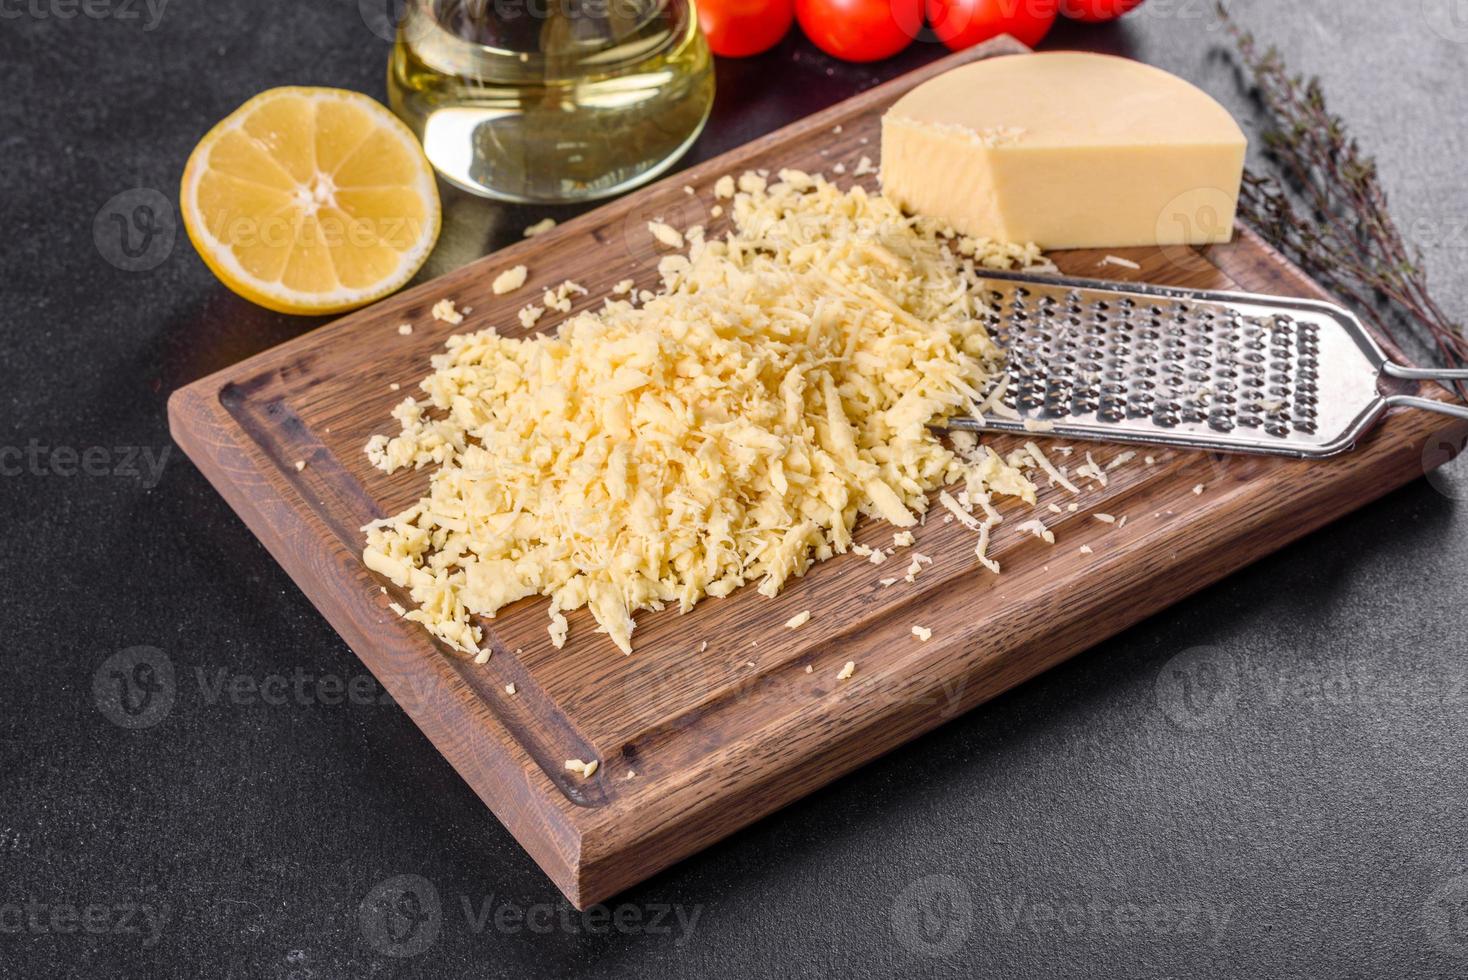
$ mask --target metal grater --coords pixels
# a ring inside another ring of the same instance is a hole
[[[1042,433],[1066,438],[1322,459],[1348,450],[1391,406],[1411,406],[1468,420],[1468,407],[1418,397],[1383,394],[1377,387],[1383,375],[1404,379],[1468,380],[1468,370],[1410,368],[1393,363],[1353,313],[1330,303],[1260,295],[1017,274],[985,272],[983,322],[1006,354],[1007,388],[999,400],[1019,417],[952,418],[950,428],[1017,433]]]

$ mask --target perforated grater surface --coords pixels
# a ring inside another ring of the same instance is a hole
[[[1019,417],[951,418],[950,428],[1050,435],[1066,438],[1316,458],[1348,451],[1390,406],[1412,406],[1468,420],[1468,408],[1415,396],[1382,394],[1380,378],[1456,380],[1468,378],[1468,370],[1420,369],[1393,364],[1354,314],[1330,303],[1259,295],[1003,273],[985,273],[985,325],[1007,355],[1005,391],[998,400]]]

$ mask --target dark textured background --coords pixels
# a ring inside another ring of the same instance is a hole
[[[333,697],[335,681],[377,692],[354,657],[183,456],[173,451],[160,478],[66,475],[66,452],[1,479],[0,976],[54,976],[674,975],[1427,977],[1468,975],[1468,696],[1463,655],[1468,624],[1468,463],[1418,482],[620,897],[606,921],[571,914],[552,887],[396,706]],[[5,331],[0,447],[92,449],[93,470],[168,448],[164,400],[175,387],[314,326],[252,308],[217,285],[182,237],[152,271],[120,272],[108,201],[150,187],[172,199],[188,150],[211,124],[267,85],[342,85],[382,97],[386,44],[367,30],[353,0],[171,0],[154,29],[100,0],[90,9],[118,16],[59,18],[68,0],[28,0],[0,5],[4,228],[0,315]],[[1453,0],[1239,0],[1240,19],[1280,45],[1297,68],[1323,74],[1332,101],[1379,159],[1403,222],[1425,249],[1446,307],[1467,314],[1468,11]],[[716,116],[690,160],[717,153],[937,55],[932,43],[876,67],[836,64],[794,38],[758,61],[721,64]],[[1152,0],[1121,26],[1060,28],[1046,44],[1127,53],[1197,80],[1248,120],[1256,118],[1219,48],[1221,36],[1203,0]],[[542,213],[447,197],[447,233],[429,271],[443,271],[508,242]],[[174,673],[152,726],[131,730],[109,721],[109,659],[136,646]],[[369,894],[392,897],[407,886],[425,898],[416,957],[394,959],[360,911]],[[295,680],[301,683],[267,705],[219,687]]]

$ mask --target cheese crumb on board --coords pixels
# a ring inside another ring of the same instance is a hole
[[[599,767],[599,761],[594,759],[588,762],[584,762],[579,759],[570,759],[565,762],[564,767],[567,771],[578,773],[584,778],[589,778],[596,772]]]
[[[1126,268],[1133,270],[1140,270],[1141,266],[1139,263],[1116,255],[1107,255],[1097,264],[1100,266],[1106,266],[1111,265]]]
[[[397,328],[397,334],[404,336],[411,335],[413,331],[412,323],[402,323]]]
[[[628,278],[620,281],[612,287],[611,292],[614,295],[624,295],[630,293],[635,284],[633,279]]]
[[[847,661],[836,675],[838,680],[844,681],[850,678],[854,675],[856,668],[854,661]]]
[[[474,662],[479,665],[483,665],[491,659],[492,653],[492,649],[486,647],[478,652],[474,658]]]
[[[1195,495],[1200,495],[1204,492],[1205,488],[1204,484],[1196,484],[1192,489],[1192,493]]]
[[[460,325],[464,319],[463,315],[457,311],[453,300],[445,298],[438,301],[431,310],[431,314],[434,319],[454,325]]]
[[[529,330],[541,317],[545,311],[543,307],[533,305],[529,305],[518,311],[518,319],[522,326]]]
[[[1109,524],[1116,524],[1116,517],[1108,513],[1097,512],[1092,515],[1095,520]]]
[[[296,471],[300,472],[305,470],[307,464],[304,460],[296,460],[293,465]]]
[[[895,533],[893,536],[894,545],[901,547],[907,547],[914,544],[915,538],[912,532],[908,531]]]
[[[1019,524],[1016,529],[1022,532],[1027,532],[1049,544],[1055,544],[1055,534],[1045,526],[1041,520],[1035,519]]]
[[[796,629],[804,625],[810,621],[811,617],[811,613],[807,610],[799,613],[789,619],[785,624],[786,628],[792,629]]]
[[[493,293],[497,295],[503,295],[520,288],[525,284],[528,273],[527,267],[522,264],[503,271],[496,276],[491,285]]]
[[[924,564],[931,564],[934,560],[926,555],[917,552],[912,559],[906,571],[905,581],[910,582],[914,582],[917,576],[921,571]]]
[[[915,625],[911,629],[911,634],[921,641],[925,642],[932,638],[932,629]]]
[[[735,178],[731,175],[723,175],[715,182],[714,189],[715,197],[721,199],[728,199],[733,197],[735,193]]]
[[[1039,466],[1054,483],[1074,494],[1079,494],[1080,490],[1059,471],[1033,441],[1027,441],[1024,445],[1025,449]]]
[[[673,249],[680,249],[684,247],[684,236],[676,229],[661,221],[650,221],[647,226],[649,231],[660,244]]]
[[[1088,555],[1093,554],[1093,550],[1091,546],[1087,545],[1082,545],[1079,549],[1080,553]]]
[[[1034,501],[1035,489],[1021,471],[984,446],[969,459],[950,450],[930,427],[971,408],[997,371],[1001,354],[973,313],[982,268],[1035,264],[1041,256],[1032,248],[974,241],[956,255],[938,222],[904,216],[885,200],[858,187],[844,193],[820,176],[792,183],[744,174],[731,204],[735,228],[725,240],[689,242],[674,279],[639,307],[620,302],[571,315],[555,332],[510,339],[490,330],[452,337],[421,386],[428,401],[406,400],[393,411],[400,434],[374,437],[365,448],[370,461],[383,471],[433,467],[427,495],[402,512],[367,525],[364,562],[409,592],[418,607],[407,614],[450,646],[473,653],[483,637],[475,620],[529,595],[549,596],[550,638],[558,649],[568,641],[567,611],[586,607],[601,633],[630,654],[635,612],[676,604],[685,613],[705,596],[725,597],[746,583],[771,597],[815,563],[852,549],[852,529],[861,516],[906,528],[916,525],[932,490],[963,480],[971,499],[994,492]]]
[[[506,684],[504,689],[507,695],[513,696],[518,692],[515,684],[512,682],[507,684]]]
[[[523,232],[524,237],[531,238],[544,233],[556,227],[557,223],[555,219],[547,217],[525,228]]]

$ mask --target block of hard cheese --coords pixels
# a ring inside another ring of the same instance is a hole
[[[1230,240],[1242,175],[1247,140],[1237,123],[1217,101],[1187,82],[1158,69],[1127,59],[1087,53],[1055,52],[993,58],[957,68],[918,87],[894,104],[883,119],[881,174],[883,193],[904,209],[943,220],[963,234],[1012,242],[1033,242],[1046,249],[1203,244]]]

